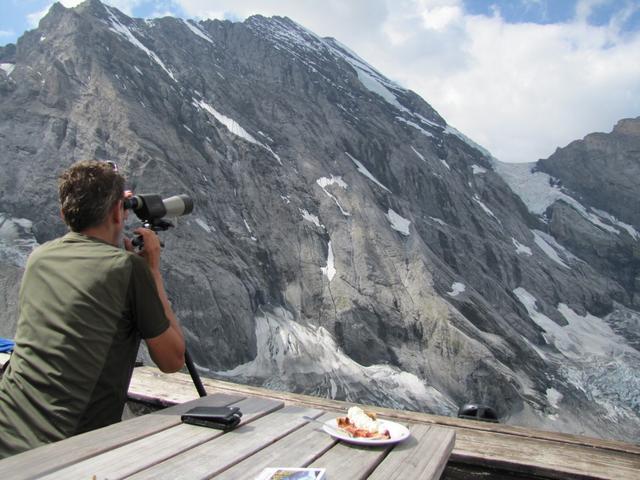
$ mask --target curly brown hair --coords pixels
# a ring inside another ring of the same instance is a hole
[[[88,228],[97,226],[105,220],[109,212],[123,196],[125,182],[123,177],[116,171],[112,165],[106,162],[94,161],[82,161],[74,164],[60,175],[58,183],[59,198],[64,221],[73,232],[80,232]]]

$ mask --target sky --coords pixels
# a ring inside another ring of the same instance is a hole
[[[346,45],[391,80],[416,92],[438,111],[447,122],[487,149],[498,159],[507,162],[529,162],[550,156],[556,149],[595,131],[609,132],[619,119],[640,116],[640,0],[229,0],[106,0],[109,4],[134,17],[153,18],[169,15],[199,20],[208,18],[241,21],[253,14],[287,16],[321,36],[331,36]],[[0,0],[0,46],[14,41],[26,30],[33,29],[52,4],[51,0]],[[61,0],[62,5],[72,7],[82,2],[77,0]]]

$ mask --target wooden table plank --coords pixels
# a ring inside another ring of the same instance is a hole
[[[316,423],[310,423],[295,431],[255,454],[216,476],[216,480],[254,479],[264,469],[270,467],[304,467],[308,465],[337,443],[335,439],[328,435]],[[325,421],[336,417],[332,412],[321,416],[318,420]]]
[[[202,444],[164,462],[137,474],[129,479],[141,480],[146,479],[157,480],[161,479],[180,480],[207,479],[227,469],[305,425],[307,421],[302,418],[303,415],[318,417],[322,412],[301,407],[289,406],[270,414],[250,424],[239,428],[220,437]],[[247,478],[244,474],[241,478]]]
[[[120,422],[104,428],[72,437],[63,441],[50,444],[10,457],[0,461],[0,477],[19,480],[41,476],[80,461],[132,442],[182,423],[179,416],[182,412],[196,404],[204,404],[214,406],[225,406],[242,400],[244,397],[237,395],[217,394],[203,397],[207,400],[198,400],[179,405],[151,414]]]
[[[396,445],[369,477],[369,480],[400,480],[410,478],[418,478],[422,480],[439,479],[447,463],[455,442],[455,430],[418,424],[410,426],[411,437],[400,444]]]
[[[538,439],[522,438],[515,442],[513,436],[487,432],[457,430],[456,439],[456,447],[451,458],[457,462],[491,466],[524,473],[546,476],[550,478],[586,478],[616,480],[638,480],[640,476],[640,456],[619,452],[615,452]]]
[[[181,453],[201,443],[224,434],[221,430],[184,424],[179,424],[170,428],[128,444],[56,471],[44,478],[48,480],[55,479],[85,478],[108,479],[112,480],[128,476]],[[237,403],[243,412],[242,423],[248,423],[272,411],[282,408],[283,403],[266,399],[250,398]],[[208,404],[207,397],[203,397],[196,405]],[[149,417],[160,419],[164,415],[149,415]]]
[[[373,447],[369,447],[350,444],[343,442],[338,442],[335,446],[313,462],[310,466],[315,467],[325,468],[328,479],[347,479],[351,480],[362,479],[366,479],[368,476],[387,455],[391,449],[393,445]]]

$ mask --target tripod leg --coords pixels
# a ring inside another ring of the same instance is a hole
[[[199,375],[192,360],[188,350],[185,350],[185,363],[193,382],[200,397],[208,396],[207,394]]]

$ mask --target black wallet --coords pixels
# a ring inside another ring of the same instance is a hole
[[[214,428],[226,431],[232,429],[240,423],[242,413],[238,407],[219,407],[201,406],[195,407],[181,415],[181,419],[183,423]]]

